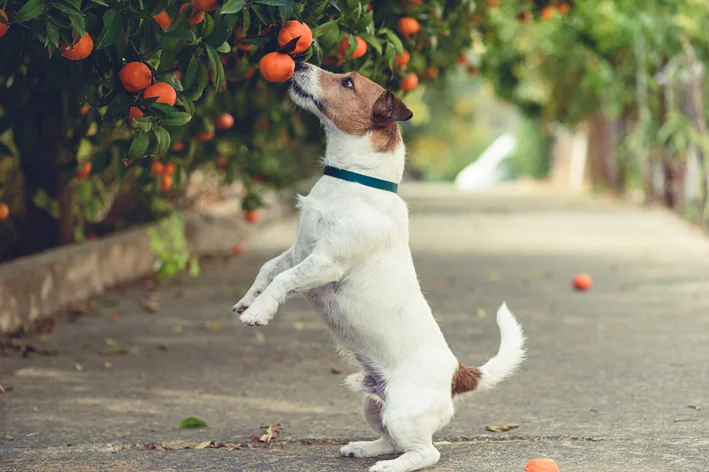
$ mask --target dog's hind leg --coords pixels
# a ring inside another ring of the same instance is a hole
[[[340,449],[340,454],[347,457],[354,457],[358,458],[373,457],[388,454],[397,453],[402,451],[391,437],[386,428],[382,423],[382,404],[369,397],[365,399],[364,410],[364,419],[368,426],[375,432],[380,435],[379,439],[372,441],[365,441],[351,442]]]
[[[440,457],[440,452],[432,445],[432,435],[449,422],[453,414],[453,403],[451,397],[435,392],[430,394],[414,395],[401,391],[399,395],[392,395],[388,392],[387,401],[384,406],[382,420],[390,435],[393,439],[404,452],[401,456],[393,460],[380,461],[370,468],[370,472],[412,472],[428,467],[437,463]]]

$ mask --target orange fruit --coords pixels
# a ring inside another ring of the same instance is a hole
[[[439,74],[439,68],[435,66],[431,66],[426,69],[425,69],[423,74],[424,78],[431,79],[437,78]]]
[[[172,19],[166,11],[163,11],[155,15],[153,15],[154,20],[164,29],[165,29],[169,28],[172,23]]]
[[[172,106],[175,104],[177,96],[174,88],[170,85],[164,82],[158,82],[146,88],[143,94],[144,99],[157,97],[157,103],[163,103]]]
[[[415,19],[411,17],[404,17],[399,19],[397,23],[397,31],[401,34],[406,38],[409,38],[420,30],[420,26],[419,22]]]
[[[92,166],[91,162],[87,161],[84,162],[80,164],[80,168],[76,173],[76,177],[80,179],[84,179],[88,177],[90,174],[92,167]]]
[[[180,71],[174,71],[170,73],[179,80],[183,79],[182,78],[182,72]]]
[[[3,24],[5,23],[0,23],[0,37],[4,36],[9,28],[9,25]],[[0,9],[0,14],[8,24],[9,22],[8,15],[3,11],[5,10]]]
[[[225,130],[231,128],[234,124],[234,119],[232,115],[228,113],[223,113],[216,118],[215,124],[217,129]]]
[[[571,7],[570,6],[568,3],[561,3],[557,8],[558,12],[563,15],[569,13]],[[1,33],[0,36],[2,35]]]
[[[410,59],[410,54],[408,51],[404,50],[402,54],[400,56],[397,52],[395,61],[396,65],[400,67],[404,67],[409,63]]]
[[[80,114],[81,116],[85,116],[88,114],[89,110],[89,106],[86,104],[85,104],[80,107]]]
[[[487,3],[489,9],[494,9],[499,8],[500,4],[498,0],[489,0]]]
[[[139,92],[147,88],[152,83],[152,74],[148,66],[141,62],[135,62],[127,63],[120,71],[119,78],[122,84],[127,91],[133,93]]]
[[[589,274],[582,273],[578,273],[580,274],[575,275],[573,279],[573,286],[576,290],[581,291],[586,291],[590,289],[592,285],[592,279]]]
[[[418,6],[422,4],[422,0],[409,0],[409,4]]]
[[[477,75],[478,73],[478,69],[472,66],[468,66],[467,71],[469,76],[473,77]]]
[[[172,186],[173,184],[173,180],[171,176],[166,174],[161,175],[160,189],[163,193],[164,192],[168,191]]]
[[[560,472],[560,471],[556,463],[552,459],[542,458],[538,458],[530,461],[525,467],[524,472]]]
[[[165,166],[158,160],[153,160],[151,166],[151,175],[155,176],[156,175],[160,175],[164,172]]]
[[[61,42],[59,48],[64,58],[71,60],[82,60],[89,56],[93,49],[93,41],[91,36],[87,33],[71,46],[65,42]]]
[[[373,4],[369,3],[366,8],[366,9],[368,12],[372,12],[374,9]]]
[[[291,20],[284,24],[278,34],[277,39],[279,47],[283,47],[295,38],[300,37],[296,44],[295,49],[289,54],[299,54],[305,52],[311,45],[313,40],[311,29],[304,23],[295,20]]]
[[[218,0],[193,0],[193,4],[194,8],[202,12],[207,12],[215,10],[218,8]]]
[[[238,49],[245,52],[249,52],[253,50],[254,45],[250,44],[249,44],[240,43],[236,45],[237,49]]]
[[[9,207],[6,203],[2,202],[1,204],[0,202],[0,221],[2,221],[6,220],[9,216],[10,212]]]
[[[218,155],[216,162],[219,167],[225,167],[227,164],[228,160],[226,156],[222,155],[220,155],[219,157]]]
[[[201,132],[197,133],[196,138],[197,142],[204,142],[212,140],[214,138],[215,134],[214,130],[208,130],[210,131]]]
[[[548,20],[552,18],[554,13],[554,8],[550,6],[549,6],[542,8],[541,14],[541,18],[545,20]]]
[[[168,175],[170,176],[176,173],[177,167],[175,163],[171,162],[164,165],[164,167],[163,172],[162,170],[163,175]]]
[[[129,119],[133,120],[143,118],[144,114],[139,108],[132,106],[129,109]]]
[[[259,217],[257,210],[250,210],[246,212],[245,216],[245,220],[250,223],[255,223],[258,221]]]
[[[184,150],[185,146],[183,142],[181,141],[177,141],[172,144],[171,149],[172,151],[177,152]]]
[[[262,77],[269,82],[282,82],[291,78],[295,70],[295,63],[291,56],[277,52],[273,52],[263,56],[259,63],[259,70]]]
[[[356,59],[362,57],[366,53],[367,49],[367,45],[365,41],[361,38],[359,36],[355,36],[355,38],[357,45],[352,55],[349,59]],[[340,55],[344,57],[350,47],[350,44],[348,38],[344,38],[339,44],[339,51]]]
[[[204,13],[199,11],[194,8],[190,7],[189,3],[186,3],[181,6],[179,10],[179,14],[182,14],[189,6],[191,9],[189,16],[188,24],[195,25],[201,23],[204,19]]]
[[[252,65],[248,65],[244,73],[244,78],[247,79],[251,79],[253,76],[255,72],[255,70],[253,66]]]
[[[462,54],[460,55],[459,55],[457,59],[457,63],[461,65],[466,65],[468,62],[468,60],[466,56]]]
[[[410,73],[402,81],[400,85],[400,90],[407,92],[413,90],[418,84],[419,80],[416,74]]]

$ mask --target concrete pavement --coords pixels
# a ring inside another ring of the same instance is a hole
[[[437,435],[443,459],[432,471],[521,471],[528,460],[542,456],[555,458],[563,472],[707,471],[709,463],[709,240],[670,214],[617,203],[522,190],[503,190],[483,195],[460,195],[449,187],[406,184],[401,193],[410,202],[412,247],[422,286],[454,352],[468,365],[479,365],[496,352],[499,341],[493,313],[506,300],[528,334],[530,355],[519,375],[505,382],[494,392],[470,396],[460,406],[453,423]],[[363,471],[375,461],[339,458],[336,445],[346,440],[372,437],[360,419],[360,399],[340,385],[349,369],[336,355],[322,322],[302,298],[289,302],[266,328],[248,328],[239,324],[229,309],[250,284],[261,263],[287,246],[294,233],[294,220],[268,226],[240,259],[205,262],[202,277],[177,279],[161,290],[161,310],[151,315],[139,307],[146,290],[140,284],[106,294],[92,313],[71,323],[60,323],[51,335],[27,339],[35,347],[54,347],[59,355],[21,358],[14,352],[0,358],[0,384],[14,389],[0,396],[0,470],[158,470]],[[270,446],[212,449],[146,450],[145,444],[182,446],[207,441],[245,444],[271,422],[285,427]],[[594,289],[583,294],[572,291],[569,280],[578,271],[594,276]],[[196,430],[176,430],[177,423],[190,415],[204,419],[210,427]],[[508,433],[489,433],[486,425],[520,424]]]

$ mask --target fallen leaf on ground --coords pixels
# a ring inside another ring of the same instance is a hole
[[[695,405],[688,405],[688,408],[693,409],[699,411],[702,409],[699,406]],[[1,385],[0,387],[1,389]]]
[[[3,387],[1,383],[0,385],[0,393],[5,393],[5,389]]]
[[[183,326],[181,325],[175,325],[172,330],[173,334],[183,334],[184,330]]]
[[[204,325],[205,329],[206,329],[214,331],[221,331],[223,327],[222,328],[222,323],[206,321]]]
[[[9,434],[5,434],[5,439],[9,441],[15,440],[14,439],[14,437]]]
[[[298,331],[300,331],[304,329],[304,323],[300,322],[301,321],[297,321],[293,323],[293,328]]]
[[[87,371],[87,367],[84,365],[79,363],[75,363],[74,368],[77,372],[83,372]]]
[[[330,371],[331,374],[337,375],[342,373],[343,371],[339,369],[335,368],[331,368]]]
[[[159,311],[160,305],[159,301],[156,299],[145,299],[140,302],[141,307],[148,312],[153,313]]]
[[[519,424],[508,424],[500,426],[488,425],[487,424],[486,428],[488,431],[500,433],[507,432],[520,426]]]
[[[106,344],[107,345],[111,347],[120,347],[120,342],[112,338],[108,337],[104,339]]]
[[[266,432],[259,438],[260,442],[270,443],[274,439],[277,437],[282,430],[281,424],[270,424],[267,428]]]
[[[161,343],[161,344],[158,345],[158,349],[161,351],[167,351],[168,349],[167,345]]]
[[[112,367],[113,367],[111,362],[105,361],[103,365],[103,368],[106,370],[112,369]]]
[[[205,441],[207,442],[203,442],[197,445],[194,449],[202,449],[207,448],[213,445],[213,441]]]
[[[254,330],[254,336],[258,343],[264,343],[266,338],[265,339],[265,335],[261,332],[257,330]]]
[[[438,442],[433,442],[434,447],[435,446],[448,445],[452,444],[451,442],[447,441],[436,441]]]
[[[118,313],[113,313],[111,316],[111,320],[115,322],[120,320],[120,314]]]
[[[203,420],[199,418],[193,417],[188,417],[180,422],[177,429],[187,429],[204,427],[208,427],[207,423]]]
[[[249,447],[254,448],[258,444],[259,440],[260,439],[258,435],[253,434],[249,436]]]
[[[476,310],[476,314],[478,318],[482,319],[486,317],[486,310],[483,308],[479,308]]]
[[[102,353],[103,356],[113,356],[126,355],[130,353],[130,351],[124,348],[118,347],[112,347],[104,350]]]
[[[83,302],[78,302],[70,304],[67,308],[67,313],[74,315],[83,315],[88,314],[91,306],[88,300]]]

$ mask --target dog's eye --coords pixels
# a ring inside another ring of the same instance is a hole
[[[341,82],[342,86],[352,89],[354,88],[354,84],[352,79],[349,77],[345,77],[347,78],[343,78]]]

